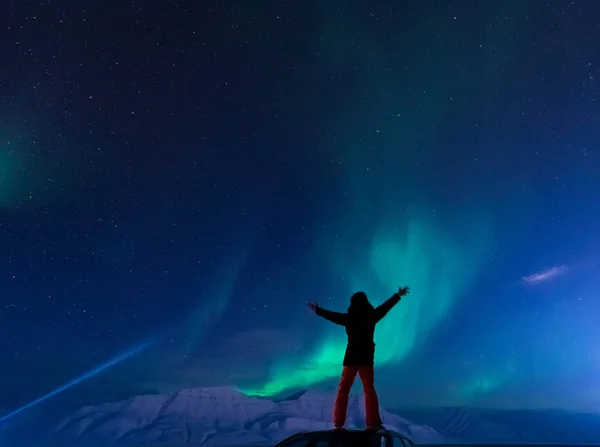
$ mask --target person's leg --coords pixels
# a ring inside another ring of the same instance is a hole
[[[344,366],[343,369],[334,406],[334,426],[339,429],[345,425],[349,394],[357,373],[357,368],[353,367]]]
[[[364,391],[365,397],[366,423],[368,427],[382,427],[382,423],[379,412],[379,406],[378,397],[374,385],[374,370],[373,365],[367,365],[358,367],[358,372],[360,376]]]

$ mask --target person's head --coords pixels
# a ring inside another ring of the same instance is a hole
[[[355,293],[351,297],[351,302],[348,311],[366,311],[373,310],[373,307],[369,301],[365,292],[360,291]]]

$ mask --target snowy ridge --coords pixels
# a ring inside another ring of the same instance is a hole
[[[440,409],[434,409],[426,411],[425,417],[420,417],[416,416],[418,420],[425,420],[441,434],[450,438],[464,440],[469,439],[478,440],[484,440],[487,442],[514,442],[519,441],[511,431],[500,425],[481,416],[471,409],[465,408],[444,408]]]
[[[330,429],[334,394],[311,390],[300,392],[281,400],[272,400],[248,396],[232,388],[199,388],[183,390],[169,395],[141,395],[122,401],[81,408],[68,416],[55,429],[51,442],[34,444],[45,447],[232,447],[244,445],[271,446],[280,440],[299,431]],[[419,444],[453,443],[566,444],[600,444],[600,414],[579,414],[560,411],[508,411],[465,408],[430,408],[426,409],[403,409],[393,413],[381,408],[381,415],[386,427],[407,435]],[[364,428],[364,397],[360,394],[349,397],[347,428]]]
[[[404,415],[412,420],[429,426],[442,435],[452,440],[471,443],[499,443],[522,444],[530,443],[545,444],[600,444],[600,414],[586,414],[555,410],[497,410],[470,408],[455,408],[449,407],[414,410],[406,409],[398,410]]]
[[[226,446],[259,444],[271,445],[293,433],[304,430],[332,429],[331,415],[334,395],[308,391],[276,402],[266,399],[247,396],[234,389],[224,387],[189,389],[168,395],[149,395],[137,396],[123,401],[82,408],[69,415],[54,431],[55,445],[75,447],[184,446]],[[387,427],[408,435],[417,442],[442,442],[445,438],[431,428],[424,425],[419,425],[381,409],[382,418]],[[364,428],[364,397],[360,395],[350,397],[347,427]]]

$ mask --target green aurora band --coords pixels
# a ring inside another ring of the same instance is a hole
[[[448,317],[485,262],[485,257],[490,234],[484,218],[480,216],[463,222],[467,235],[454,234],[434,228],[430,221],[415,217],[405,226],[403,234],[389,226],[384,227],[374,234],[364,258],[356,255],[364,253],[340,250],[332,260],[332,265],[344,272],[348,280],[347,296],[357,290],[365,290],[376,305],[388,297],[397,287],[406,283],[411,287],[412,293],[406,298],[378,325],[375,337],[377,367],[398,364],[412,352],[425,344],[427,339],[444,319]],[[324,323],[321,341],[304,359],[286,358],[273,365],[269,381],[262,386],[251,389],[241,389],[248,394],[262,396],[272,396],[288,390],[304,388],[339,376],[346,342],[345,333],[341,328]],[[334,310],[343,310],[349,305],[345,296],[335,303]],[[466,222],[481,222],[477,228]],[[357,256],[355,262],[351,256]]]
[[[326,56],[318,62],[336,78],[350,67],[355,69],[348,91],[331,109],[331,116],[328,120],[330,156],[338,162],[330,182],[342,189],[346,202],[339,210],[337,225],[323,239],[336,242],[322,247],[314,256],[328,258],[332,276],[345,282],[334,301],[320,304],[332,310],[343,311],[348,305],[349,295],[363,289],[374,304],[379,304],[401,285],[408,284],[412,292],[378,325],[375,337],[377,368],[399,364],[411,354],[417,352],[452,314],[488,260],[492,249],[491,207],[487,201],[484,211],[460,200],[457,220],[446,219],[433,212],[425,212],[426,192],[413,189],[415,173],[402,168],[431,162],[441,142],[436,132],[437,125],[479,96],[502,86],[504,81],[501,66],[518,53],[511,37],[522,30],[515,24],[507,26],[502,18],[509,14],[526,13],[530,2],[522,2],[517,13],[514,5],[499,3],[487,12],[491,22],[498,21],[498,26],[481,28],[480,40],[494,43],[494,53],[482,47],[473,64],[459,65],[451,62],[472,50],[456,41],[442,43],[423,26],[400,28],[384,41],[375,41],[368,27],[352,21],[352,7],[321,5],[322,27],[319,32],[318,51]],[[313,349],[304,356],[286,354],[271,366],[269,381],[240,390],[248,394],[268,397],[339,377],[346,341],[344,330],[331,324],[314,321],[315,331],[322,331]],[[512,373],[510,369],[490,376],[477,372],[454,393],[464,396],[484,394],[500,387]],[[404,52],[399,63],[397,48],[406,41],[419,43],[413,50]],[[314,83],[325,92],[336,86],[329,84],[329,77],[315,77]],[[437,81],[439,76],[453,79],[453,90]],[[433,20],[427,24],[433,29],[443,28],[447,23]],[[398,210],[415,204],[423,208],[412,213]],[[361,216],[377,216],[374,226],[365,223]],[[329,214],[318,221],[320,225],[332,218]]]

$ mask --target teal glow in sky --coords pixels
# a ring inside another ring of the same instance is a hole
[[[342,274],[348,279],[344,293],[334,300],[320,305],[343,312],[349,304],[349,297],[354,291],[365,290],[374,303],[378,304],[391,295],[400,284],[410,284],[412,295],[406,298],[378,325],[376,333],[376,363],[380,366],[400,363],[411,351],[421,349],[431,334],[445,318],[451,317],[458,301],[465,298],[465,294],[485,261],[486,251],[489,247],[490,235],[484,216],[478,216],[477,225],[470,225],[468,218],[461,221],[463,231],[445,232],[436,227],[435,220],[427,220],[423,217],[401,222],[387,221],[387,226],[374,224],[376,228],[365,251],[356,251],[350,241],[337,241],[338,249],[332,248],[331,269],[338,274]],[[305,356],[286,358],[272,366],[269,379],[264,385],[246,391],[260,395],[273,395],[287,390],[308,387],[320,382],[339,376],[346,342],[345,332],[336,326],[318,320],[311,323],[314,330],[321,334],[314,346]],[[352,220],[347,220],[347,225],[352,226]]]
[[[18,185],[19,165],[19,161],[15,151],[10,147],[10,143],[3,142],[5,143],[0,143],[0,206],[6,206],[11,203],[15,196]]]

